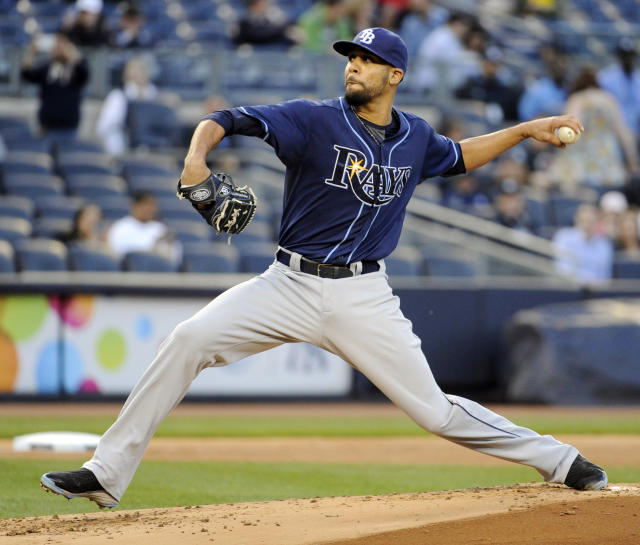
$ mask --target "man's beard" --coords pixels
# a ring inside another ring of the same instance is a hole
[[[373,94],[370,90],[364,89],[359,90],[345,90],[345,99],[347,103],[351,106],[356,107],[362,106],[368,104],[373,98]]]

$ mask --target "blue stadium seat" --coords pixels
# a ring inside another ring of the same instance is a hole
[[[45,165],[40,162],[31,162],[27,160],[14,160],[8,157],[2,164],[2,172],[4,177],[15,175],[27,175],[32,174],[49,175],[53,173],[51,167],[52,166]]]
[[[249,225],[240,235],[232,237],[232,243],[239,247],[250,246],[256,244],[260,245],[266,243],[272,245],[275,243],[273,228],[270,222],[258,221],[254,220]]]
[[[119,257],[106,245],[97,244],[82,242],[73,242],[68,245],[70,269],[78,271],[102,271],[113,272],[121,270]]]
[[[67,261],[67,250],[65,246],[62,242],[56,240],[41,238],[31,238],[22,241],[16,245],[16,257],[19,269],[23,271],[61,271],[68,270]]]
[[[9,242],[5,240],[0,240],[0,273],[13,273],[16,271],[13,246]]]
[[[141,147],[154,149],[171,148],[179,144],[182,136],[182,128],[175,111],[168,106],[159,103],[147,101],[131,101],[128,106],[127,130],[129,138],[130,147],[134,149]]]
[[[69,217],[51,217],[47,216],[37,218],[34,223],[32,236],[43,238],[56,239],[61,239],[71,232],[73,225],[73,220]]]
[[[240,260],[238,250],[232,246],[222,243],[209,243],[205,244],[184,244],[184,251],[182,268],[184,272],[199,273],[237,273],[240,269]]]
[[[80,208],[84,203],[84,201],[77,197],[72,197],[64,195],[54,196],[44,199],[36,199],[36,205],[37,213],[39,217],[72,219]]]
[[[423,270],[426,269],[427,276],[452,277],[471,277],[476,276],[477,272],[475,267],[472,261],[461,258],[438,256],[434,256],[423,262]]]
[[[141,251],[137,252],[130,252],[126,254],[122,262],[124,271],[137,272],[155,272],[159,273],[163,272],[170,273],[178,271],[178,264],[164,256],[151,251]]]
[[[239,247],[240,257],[240,268],[241,272],[254,273],[262,273],[274,262],[277,246],[275,242],[271,243],[256,243]],[[242,237],[241,233],[237,238]],[[235,239],[235,236],[232,243]]]
[[[573,219],[577,209],[584,201],[578,198],[558,195],[553,195],[549,197],[550,220],[552,225],[562,227],[573,225]]]
[[[66,179],[66,184],[70,194],[91,201],[98,201],[105,197],[112,197],[127,196],[127,184],[122,178],[115,176],[89,176],[82,175],[78,176],[71,176]]]
[[[159,215],[162,220],[169,222],[175,220],[183,220],[192,221],[198,219],[204,222],[191,205],[187,199],[180,199],[173,195],[171,196],[158,196],[157,201],[159,208]]]
[[[172,162],[167,162],[164,157],[152,157],[145,158],[129,158],[122,161],[122,172],[124,177],[128,179],[143,176],[150,176],[172,178],[177,181],[180,172],[176,164],[172,164]]]
[[[74,138],[72,138],[64,141],[55,146],[55,151],[57,155],[64,153],[93,153],[100,154],[104,151],[99,143],[91,141]]]
[[[175,235],[176,239],[182,243],[189,242],[205,242],[210,240],[215,231],[197,216],[189,220],[170,220],[167,224],[171,232]]]
[[[416,248],[405,246],[398,246],[390,256],[385,258],[386,274],[394,276],[419,276],[421,272],[422,257],[420,252]]]
[[[0,134],[5,141],[19,141],[23,139],[32,139],[33,135],[30,126],[29,121],[21,117],[7,116],[2,115],[0,118]]]
[[[548,201],[546,199],[530,198],[526,198],[526,208],[532,223],[533,227],[536,231],[550,223],[550,213]]]
[[[24,240],[30,236],[32,232],[32,223],[22,218],[0,217],[0,238],[9,242],[14,246],[19,242]]]
[[[0,216],[5,217],[12,217],[21,218],[31,222],[34,214],[35,207],[32,201],[28,198],[14,195],[0,195]]]
[[[104,197],[94,202],[100,206],[104,219],[108,221],[114,221],[128,215],[130,211],[131,201],[129,197],[124,195],[117,197]]]
[[[3,177],[3,184],[7,193],[11,195],[18,195],[32,200],[36,202],[40,200],[64,195],[64,185],[61,179],[51,174],[39,173],[41,174],[26,174],[12,173]]]
[[[617,255],[615,258],[613,266],[613,278],[618,279],[640,279],[640,259]]]
[[[163,199],[177,198],[176,194],[177,188],[177,177],[136,176],[128,179],[127,180],[130,192],[145,191],[153,193],[158,199]]]

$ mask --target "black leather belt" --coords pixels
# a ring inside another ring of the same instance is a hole
[[[300,271],[305,273],[324,278],[330,278],[335,279],[346,278],[354,276],[353,271],[348,266],[320,263],[302,257],[300,261]],[[368,261],[366,260],[361,262],[362,266],[361,274],[379,271],[379,265],[377,261]],[[277,260],[287,266],[290,266],[291,254],[279,249],[276,255]]]

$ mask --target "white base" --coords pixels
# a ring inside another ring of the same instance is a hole
[[[18,436],[13,439],[13,451],[19,451],[46,450],[56,452],[83,452],[94,451],[101,436],[95,434],[78,432],[58,431],[52,432],[40,432]]]

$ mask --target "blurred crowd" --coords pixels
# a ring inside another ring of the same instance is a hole
[[[515,76],[503,60],[506,53],[477,19],[428,0],[318,0],[291,20],[276,0],[247,0],[241,14],[228,29],[235,47],[296,47],[315,54],[325,53],[333,40],[350,39],[359,29],[382,25],[401,34],[410,51],[410,76],[404,84],[427,97],[436,88],[466,107],[458,110],[478,113],[476,117],[456,114],[456,108],[446,110],[436,129],[457,141],[482,131],[545,115],[574,114],[586,128],[579,141],[563,150],[529,141],[475,174],[436,181],[437,192],[434,198],[445,206],[550,239],[559,248],[571,248],[574,258],[568,259],[559,249],[558,268],[586,281],[598,281],[610,277],[616,253],[639,258],[638,211],[640,204],[639,138],[640,134],[640,69],[637,65],[637,44],[629,37],[620,37],[606,62],[599,65],[577,63],[558,43],[541,43],[535,64],[524,78]],[[80,108],[90,69],[82,52],[94,47],[131,48],[138,52],[122,69],[122,84],[114,88],[102,102],[94,133],[106,154],[119,158],[138,145],[131,131],[136,104],[153,103],[164,105],[163,116],[176,108],[176,99],[153,82],[145,52],[153,49],[154,37],[147,27],[143,10],[134,2],[119,2],[116,21],[106,22],[103,0],[76,0],[61,19],[59,31],[52,37],[37,36],[25,51],[22,67],[22,79],[39,87],[40,106],[38,116],[41,133],[63,138],[76,135],[79,124]],[[557,15],[556,2],[531,2],[514,2],[518,14]],[[548,217],[551,198],[568,203],[561,219]],[[209,107],[226,107],[225,97],[214,97]]]

